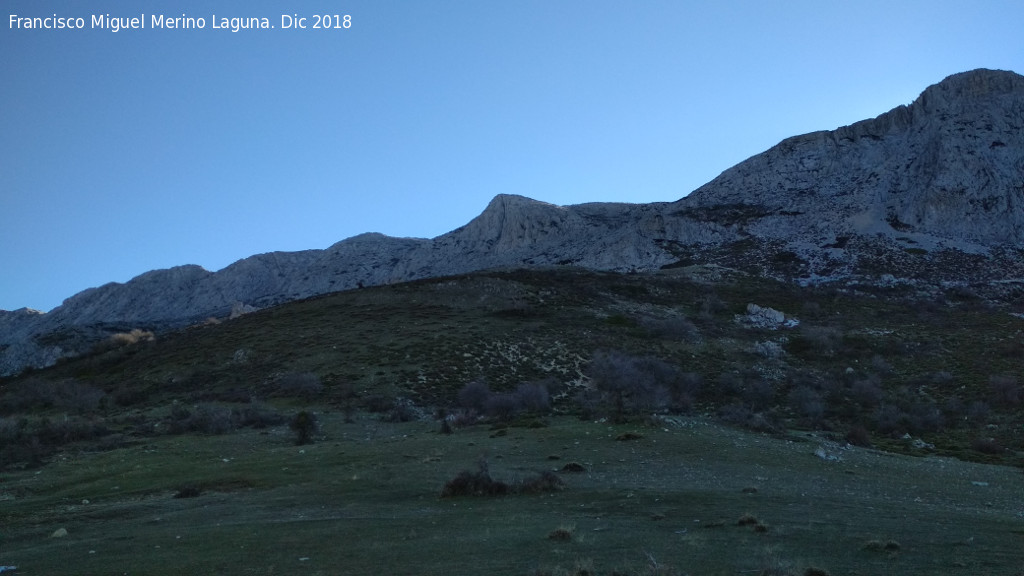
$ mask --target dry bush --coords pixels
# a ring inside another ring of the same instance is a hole
[[[550,395],[548,385],[543,382],[522,382],[517,388],[514,395],[519,406],[527,412],[542,413],[550,410]]]
[[[514,486],[514,490],[518,493],[533,494],[560,491],[564,486],[564,482],[554,473],[550,471],[543,471],[520,482]]]
[[[856,446],[868,448],[872,447],[872,444],[870,440],[870,436],[866,428],[858,425],[851,428],[845,436],[846,441],[850,444]]]
[[[760,524],[760,521],[754,516],[750,514],[743,514],[737,521],[737,526],[751,526]]]
[[[258,401],[253,401],[243,407],[231,407],[208,403],[201,403],[191,408],[178,402],[172,405],[167,416],[162,421],[162,428],[169,434],[197,433],[218,435],[227,433],[242,427],[263,428],[284,423],[284,416],[271,407]]]
[[[966,417],[969,423],[977,428],[987,424],[991,410],[988,404],[982,401],[974,401],[967,407]]]
[[[574,527],[568,526],[562,526],[550,532],[547,537],[549,540],[565,542],[573,540],[573,535]]]
[[[314,413],[306,411],[301,411],[290,421],[289,426],[296,434],[295,445],[304,445],[313,443],[315,434],[319,431],[319,422]]]
[[[474,472],[466,470],[462,471],[454,478],[445,483],[441,493],[442,498],[465,496],[502,496],[512,494],[530,494],[557,491],[564,487],[564,483],[555,473],[548,471],[542,472],[514,484],[509,484],[491,477],[486,460],[481,460],[478,464],[478,469]]]
[[[976,451],[985,454],[995,455],[1002,454],[1005,449],[994,438],[975,438],[971,443],[971,448]]]
[[[810,387],[801,385],[792,389],[788,395],[789,406],[813,425],[817,425],[825,415],[825,404],[823,399],[819,393]]]
[[[57,408],[83,414],[95,411],[100,405],[106,395],[104,391],[88,384],[72,379],[54,381],[33,377],[21,381],[9,387],[0,404],[0,412],[7,414],[50,408]]]
[[[134,329],[126,333],[118,333],[111,336],[109,340],[116,347],[121,347],[136,344],[140,342],[146,342],[153,341],[155,337],[153,332],[139,329]]]
[[[478,412],[483,412],[486,404],[491,395],[491,391],[484,380],[475,380],[466,384],[458,393],[457,399],[460,406],[464,408],[474,410]]]
[[[312,399],[317,397],[322,394],[324,387],[319,377],[311,372],[289,372],[278,378],[274,395],[289,397],[296,397],[308,399]]]
[[[610,410],[615,418],[621,419],[628,415],[643,411],[657,411],[666,407],[672,402],[673,390],[677,389],[682,390],[689,384],[682,379],[682,373],[673,365],[654,357],[639,357],[617,350],[600,350],[595,352],[585,371],[601,395],[601,403]]]
[[[1009,408],[1017,407],[1021,402],[1024,395],[1018,382],[1016,377],[1009,375],[996,375],[989,378],[990,396],[990,400],[994,405]]]
[[[507,483],[495,480],[490,476],[486,461],[480,461],[477,472],[462,471],[454,478],[445,483],[441,493],[442,498],[465,496],[501,496],[510,493],[510,488]]]

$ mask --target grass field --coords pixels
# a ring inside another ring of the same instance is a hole
[[[362,415],[351,424],[332,412],[323,415],[323,439],[299,448],[285,427],[217,436],[173,436],[110,452],[68,455],[43,469],[4,473],[0,563],[19,566],[19,574],[537,574],[684,573],[688,574],[803,573],[811,566],[835,574],[1019,574],[1024,567],[1024,479],[1017,469],[933,457],[917,458],[861,449],[843,449],[807,434],[781,439],[725,428],[701,419],[674,419],[659,427],[623,427],[556,416],[545,428],[510,428],[501,437],[484,425],[441,436],[433,423],[390,424]],[[460,470],[475,469],[483,457],[495,478],[510,480],[577,462],[586,472],[560,472],[565,489],[542,495],[440,498],[441,487]],[[186,485],[200,489],[197,498],[173,498]],[[750,514],[767,531],[737,522]],[[548,538],[559,527],[570,533],[568,541]],[[615,440],[626,431],[644,436],[630,441]],[[69,532],[64,538],[50,537],[60,527]],[[815,456],[821,447],[837,461]]]

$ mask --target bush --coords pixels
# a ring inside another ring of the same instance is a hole
[[[533,494],[557,491],[561,490],[564,486],[564,482],[554,473],[550,471],[543,471],[521,482],[515,486],[516,493]]]
[[[3,399],[0,409],[5,413],[23,412],[38,409],[57,408],[83,414],[97,410],[106,394],[100,389],[73,379],[54,381],[37,378],[27,378],[10,387]]]
[[[1020,404],[1023,396],[1020,385],[1015,377],[1011,375],[998,375],[990,377],[989,382],[992,403],[998,406],[1010,408],[1015,407]]]
[[[462,471],[454,478],[448,481],[444,486],[441,493],[442,498],[465,496],[499,496],[508,494],[510,490],[509,484],[492,479],[488,470],[488,464],[484,461],[480,461],[477,472]]]
[[[108,338],[94,345],[92,351],[93,353],[98,354],[134,345],[143,342],[152,342],[155,338],[154,333],[150,331],[146,331],[139,329],[134,329],[129,332],[117,333],[112,335]]]
[[[834,327],[827,327],[803,325],[798,334],[790,338],[788,350],[793,355],[804,358],[815,357],[832,357],[841,351],[843,336],[841,331]]]
[[[757,379],[748,383],[743,394],[744,399],[754,411],[761,411],[770,408],[773,404],[775,393],[774,385],[770,381],[762,379]]]
[[[975,438],[971,443],[971,448],[976,451],[984,454],[997,455],[1004,453],[1004,449],[994,438]]]
[[[850,395],[853,400],[861,406],[865,408],[876,408],[882,399],[884,394],[877,376],[871,376],[870,378],[855,381],[851,386],[850,391]]]
[[[398,398],[393,401],[391,409],[381,416],[382,421],[397,423],[414,421],[419,419],[419,413],[411,401],[403,398]]]
[[[259,429],[281,424],[285,421],[285,417],[275,409],[263,403],[254,400],[247,406],[239,411],[239,426],[248,426]]]
[[[700,339],[700,335],[699,331],[693,322],[682,316],[674,316],[665,318],[644,318],[641,323],[655,336],[662,339],[685,342],[692,342]]]
[[[734,403],[722,407],[719,411],[719,418],[723,421],[729,424],[760,432],[774,433],[780,429],[780,425],[775,416],[769,413],[752,411],[749,407],[739,403]]]
[[[573,540],[573,527],[559,527],[548,534],[548,540],[567,542]]]
[[[991,410],[988,404],[982,401],[974,401],[967,408],[966,418],[971,425],[978,427],[984,426],[988,421],[989,415]]]
[[[825,413],[825,404],[820,394],[811,388],[806,386],[798,386],[790,391],[788,398],[790,406],[801,416],[814,425],[819,424]]]
[[[283,375],[278,379],[276,387],[276,395],[309,399],[314,398],[322,394],[324,387],[319,377],[313,373],[307,372],[298,373],[296,372],[291,372]]]
[[[231,408],[210,404],[199,404],[188,421],[189,430],[200,433],[220,435],[231,431],[238,427],[237,415]]]
[[[481,460],[478,464],[478,470],[474,472],[464,470],[446,483],[441,492],[441,498],[464,496],[502,496],[512,494],[533,494],[561,490],[564,486],[564,482],[553,472],[545,471],[512,485],[492,478],[489,473],[489,468],[486,460]]]
[[[540,413],[547,412],[550,408],[550,396],[548,388],[544,383],[537,383],[525,382],[518,385],[514,395],[518,405],[528,412]]]
[[[197,497],[201,495],[201,489],[194,485],[189,484],[179,487],[173,497],[176,498],[192,498]]]
[[[316,417],[313,413],[306,411],[300,411],[290,422],[289,426],[296,434],[296,445],[304,445],[313,443],[314,436],[318,430],[318,422]]]
[[[856,446],[868,448],[872,447],[872,444],[870,440],[870,436],[866,428],[862,426],[855,426],[846,433],[845,440],[850,444]]]
[[[57,447],[74,442],[99,439],[109,435],[111,431],[100,423],[76,417],[63,417],[56,421],[46,418],[31,420],[27,418],[11,419],[0,419],[0,470],[19,464],[31,467],[41,466],[47,457],[54,453]]]
[[[373,413],[385,413],[391,411],[395,406],[395,399],[394,397],[381,394],[375,394],[369,396],[364,399],[363,404],[366,410]]]
[[[458,403],[462,407],[480,412],[485,412],[485,406],[491,395],[491,391],[485,382],[481,380],[475,380],[466,384],[458,393]]]
[[[586,373],[594,383],[597,390],[601,392],[603,403],[611,409],[617,418],[621,418],[628,414],[648,410],[659,410],[667,406],[672,398],[672,389],[680,387],[680,373],[677,368],[659,359],[652,357],[638,357],[616,350],[603,350],[595,353],[586,369]]]
[[[193,433],[221,435],[244,426],[259,428],[280,424],[284,421],[284,417],[274,409],[259,402],[254,401],[242,408],[234,408],[208,403],[204,403],[191,408],[179,403],[173,405],[163,423],[167,432],[173,434]]]
[[[905,429],[905,414],[896,406],[890,404],[886,404],[879,407],[875,415],[876,429],[885,434],[895,434]]]

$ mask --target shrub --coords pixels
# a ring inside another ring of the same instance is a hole
[[[98,354],[134,345],[143,342],[152,342],[155,338],[154,333],[150,331],[146,331],[139,329],[134,329],[129,332],[117,333],[112,335],[108,338],[94,345],[92,352]]]
[[[813,423],[818,423],[824,415],[825,411],[824,401],[818,392],[806,386],[798,386],[790,391],[788,398],[790,406],[799,414]]]
[[[290,422],[289,426],[296,434],[296,445],[304,445],[313,443],[314,436],[318,429],[318,422],[316,417],[313,413],[306,411],[300,411]]]
[[[18,464],[30,467],[41,466],[47,457],[54,453],[56,448],[69,443],[97,439],[110,435],[110,430],[100,423],[76,417],[63,417],[55,421],[48,418],[33,420],[27,418],[11,419],[0,419],[0,470]]]
[[[381,416],[382,421],[398,423],[415,421],[419,419],[419,414],[415,406],[409,400],[402,398],[398,398],[394,400],[391,409]]]
[[[543,383],[537,383],[525,382],[518,385],[514,395],[517,402],[525,411],[538,413],[547,412],[550,408],[550,395],[547,385]]]
[[[190,429],[196,432],[219,435],[232,431],[238,427],[238,415],[235,411],[228,407],[211,404],[200,404],[193,413],[190,423]]]
[[[380,394],[373,394],[364,399],[363,404],[367,411],[374,413],[386,413],[393,409],[395,405],[395,398],[391,396]]]
[[[789,352],[795,355],[803,357],[815,356],[822,357],[832,357],[841,351],[843,335],[839,328],[803,325],[798,334],[790,339]]]
[[[1022,399],[1022,392],[1017,380],[1013,375],[998,375],[990,377],[989,382],[992,402],[996,405],[1009,408],[1014,407],[1020,404]]]
[[[276,395],[291,397],[297,397],[311,399],[320,395],[323,391],[324,387],[319,377],[313,373],[307,372],[290,372],[281,376],[278,380],[276,386]]]
[[[732,403],[719,409],[719,418],[726,423],[756,431],[762,432],[773,433],[777,431],[780,426],[776,419],[772,414],[763,412],[755,412],[743,404],[737,403]]]
[[[543,471],[524,480],[515,486],[515,491],[518,493],[532,494],[558,491],[564,488],[564,482],[554,473],[550,471]]]
[[[663,339],[687,342],[699,340],[700,336],[699,331],[693,322],[682,316],[673,316],[664,318],[644,318],[641,323],[655,336]]]
[[[573,540],[573,535],[574,527],[570,526],[562,526],[549,533],[547,538],[550,540],[565,542]]]
[[[285,421],[285,417],[275,409],[261,402],[253,400],[249,405],[239,411],[239,426],[250,426],[254,428],[260,429],[280,424]]]
[[[942,412],[934,402],[917,402],[910,405],[906,419],[907,425],[910,430],[915,433],[928,432],[937,432],[943,429],[945,425],[945,420]]]
[[[197,497],[201,495],[201,489],[194,485],[189,484],[178,488],[173,498],[192,498]]]
[[[554,472],[544,471],[512,485],[492,478],[489,473],[489,468],[486,460],[481,460],[478,464],[478,470],[474,472],[464,470],[446,483],[441,492],[441,497],[474,496],[502,496],[512,494],[531,494],[561,490],[564,486],[564,482]]]
[[[594,383],[597,390],[601,392],[603,403],[611,409],[617,418],[643,410],[656,410],[666,407],[671,399],[671,389],[677,387],[680,373],[674,366],[654,357],[636,357],[617,350],[603,350],[595,353],[586,369],[586,373]]]
[[[870,436],[866,428],[858,425],[851,428],[846,434],[845,438],[848,443],[855,446],[869,448],[873,445],[870,440]]]
[[[703,378],[700,374],[693,372],[687,372],[679,374],[672,380],[670,388],[671,400],[671,409],[675,412],[681,413],[691,411],[696,400],[700,394],[703,386]]]
[[[737,521],[737,525],[740,526],[757,525],[761,523],[755,516],[748,514],[743,514]]]
[[[995,455],[1001,454],[1004,452],[1004,448],[993,438],[975,438],[971,443],[971,447],[976,451],[986,454]]]
[[[442,498],[465,496],[499,496],[509,494],[510,488],[508,484],[491,478],[486,461],[480,460],[477,472],[462,471],[454,478],[448,481],[444,486],[441,493]]]
[[[879,407],[875,415],[876,429],[880,432],[887,434],[894,434],[905,429],[905,415],[896,405],[886,404]]]
[[[95,411],[100,405],[105,393],[100,389],[73,379],[67,379],[56,381],[45,380],[41,378],[27,378],[10,387],[3,399],[0,409],[5,413],[28,411],[36,409],[58,408],[82,414]]]
[[[475,380],[466,384],[458,393],[458,401],[459,405],[465,408],[483,412],[486,404],[491,395],[491,391],[485,382],[481,380]]]
[[[520,410],[520,405],[516,397],[513,394],[499,393],[497,394],[492,394],[486,401],[484,405],[484,412],[487,414],[500,420],[506,421],[512,419]]]
[[[977,427],[983,426],[987,424],[990,412],[990,408],[988,404],[982,401],[974,401],[968,406],[966,417],[969,423]]]
[[[850,391],[851,398],[860,405],[865,408],[875,408],[881,401],[884,394],[877,376],[871,376],[870,378],[855,381],[851,386]]]

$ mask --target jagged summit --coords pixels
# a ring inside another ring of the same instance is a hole
[[[963,246],[1024,245],[1024,111],[1024,77],[1011,72],[978,70],[952,76],[928,89],[910,106],[901,106],[878,117],[841,128],[789,138],[769,150],[732,167],[679,203],[701,206],[748,204],[784,218],[766,218],[751,233],[764,237],[789,238],[802,231],[819,230],[822,237],[849,234],[915,235],[929,245],[942,241]]]
[[[140,327],[156,329],[187,325],[213,316],[224,317],[240,306],[263,307],[334,291],[500,267],[569,265],[611,271],[646,271],[708,262],[798,281],[869,281],[884,276],[929,283],[1014,281],[1024,277],[1024,77],[1007,71],[977,70],[951,76],[925,90],[914,102],[849,126],[792,137],[726,171],[677,202],[644,204],[600,203],[559,206],[516,195],[496,195],[481,214],[462,227],[432,239],[391,237],[371,232],[348,238],[326,249],[262,254],[243,259],[215,273],[193,265],[148,272],[122,284],[114,283],[80,292],[49,313],[0,312],[0,375],[16,372],[27,366],[44,366],[83,350],[111,332]]]

